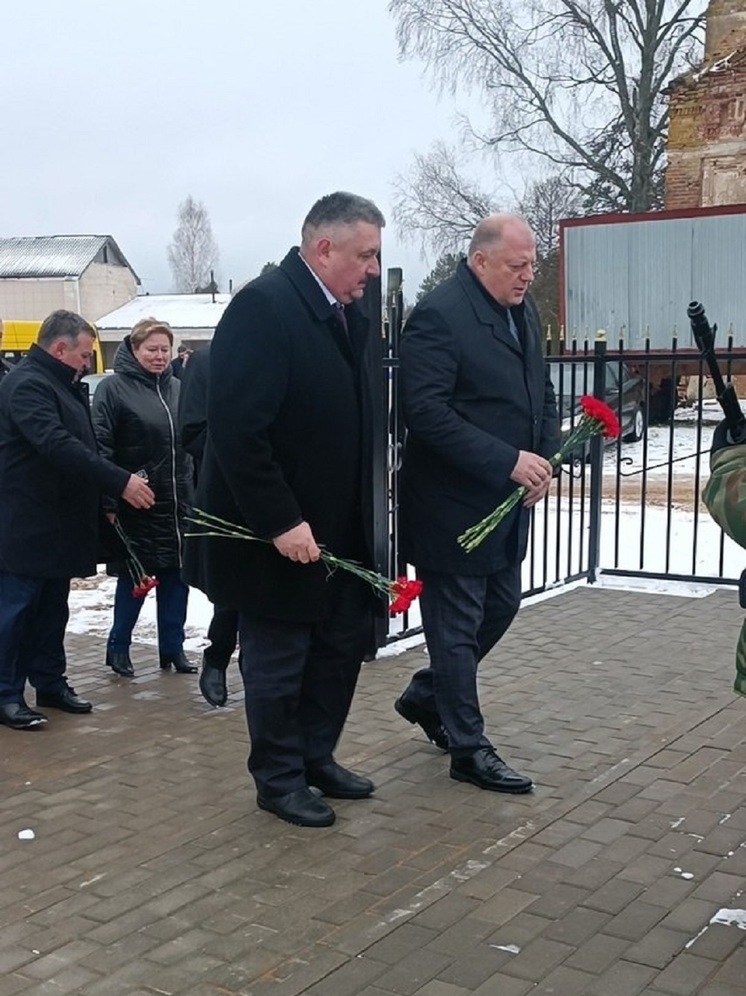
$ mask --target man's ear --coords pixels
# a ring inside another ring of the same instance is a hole
[[[315,248],[317,256],[322,259],[328,259],[332,246],[332,240],[327,237],[322,237],[317,240]]]

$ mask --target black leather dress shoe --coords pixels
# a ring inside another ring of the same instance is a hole
[[[20,703],[7,703],[0,705],[0,723],[13,729],[24,730],[39,729],[44,727],[47,722],[46,716],[29,708],[24,701]]]
[[[437,714],[431,714],[419,708],[406,700],[403,695],[394,702],[394,709],[411,724],[416,724],[420,726],[430,742],[442,750],[448,750],[448,740],[446,730]]]
[[[180,673],[197,673],[199,668],[191,664],[182,651],[178,654],[160,654],[159,659],[160,668],[165,671],[171,670],[172,665],[175,672]]]
[[[134,677],[135,672],[128,652],[115,652],[107,651],[106,658],[106,663],[116,674],[126,677]]]
[[[331,826],[334,822],[336,817],[333,809],[325,802],[306,787],[282,796],[274,797],[257,795],[257,804],[259,808],[273,814],[282,820],[294,825],[306,827],[324,827]]]
[[[483,789],[507,793],[518,794],[529,792],[533,787],[533,781],[528,777],[520,774],[508,766],[499,756],[492,747],[483,747],[468,755],[460,757],[451,756],[450,777],[456,780],[473,784]]]
[[[320,790],[322,794],[332,798],[345,799],[359,799],[368,797],[374,792],[375,787],[372,781],[346,769],[334,761],[330,761],[320,765],[307,767],[306,775],[308,784]]]
[[[226,669],[213,666],[203,659],[203,664],[199,679],[199,689],[204,699],[214,707],[224,707],[227,701]]]
[[[69,713],[82,714],[92,712],[93,704],[89,701],[80,698],[72,687],[67,687],[63,691],[53,693],[49,692],[37,691],[36,696],[36,706],[58,709]]]

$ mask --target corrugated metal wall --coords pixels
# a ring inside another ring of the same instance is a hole
[[[566,336],[593,337],[598,329],[605,329],[611,347],[622,331],[626,348],[642,349],[649,333],[651,348],[670,349],[673,330],[677,328],[679,348],[695,348],[685,309],[691,300],[703,302],[709,322],[719,324],[718,344],[725,346],[728,329],[732,323],[735,345],[746,345],[746,212],[692,217],[665,217],[641,221],[618,219],[607,223],[570,224],[562,228]]]

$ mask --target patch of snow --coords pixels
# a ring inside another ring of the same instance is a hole
[[[735,926],[742,930],[746,930],[746,910],[742,909],[732,909],[722,908],[709,920],[710,924],[721,924],[731,926]]]
[[[105,641],[112,623],[116,579],[99,573],[95,578],[85,580],[85,587],[71,589],[69,602],[70,620],[67,629],[69,633],[97,635]],[[212,605],[200,590],[190,589],[185,630],[186,636],[184,647],[186,651],[199,651],[206,643],[206,633],[212,618]],[[133,634],[133,642],[152,645],[157,643],[156,595],[154,591],[145,596],[139,619]]]

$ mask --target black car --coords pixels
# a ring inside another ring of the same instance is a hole
[[[620,422],[622,439],[626,442],[637,442],[643,437],[647,422],[645,406],[645,384],[643,379],[632,372],[626,364],[611,360],[604,365],[605,377],[604,401],[615,412]],[[581,416],[579,400],[583,395],[593,394],[593,360],[576,362],[554,362],[550,364],[550,372],[555,391],[562,429],[563,439]]]

